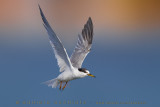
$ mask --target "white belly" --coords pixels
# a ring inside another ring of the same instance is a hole
[[[66,72],[63,72],[56,78],[60,81],[65,81],[63,82],[69,81],[74,79],[74,77],[73,73],[69,71],[64,71]]]
[[[77,68],[74,68],[73,71],[65,71],[60,74],[57,78],[59,81],[65,81],[63,82],[70,81],[76,79],[85,77],[85,75],[81,75],[84,73],[79,72]]]

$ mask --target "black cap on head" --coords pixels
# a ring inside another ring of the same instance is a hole
[[[84,68],[79,68],[77,69],[81,72],[87,73],[86,70],[88,69]]]

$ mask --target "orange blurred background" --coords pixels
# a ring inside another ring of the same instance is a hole
[[[154,32],[154,35],[159,35],[160,21],[160,0],[0,0],[0,32],[3,37],[5,42],[7,42],[7,40],[11,40],[15,39],[15,43],[17,43],[17,39],[21,39],[18,41],[26,41],[29,37],[29,41],[33,40],[37,41],[37,35],[40,39],[45,39],[39,36],[40,34],[46,37],[47,40],[46,32],[42,24],[42,22],[38,7],[39,3],[46,17],[50,24],[53,28],[57,35],[61,38],[63,43],[72,46],[76,43],[78,33],[80,34],[83,27],[89,17],[91,17],[93,21],[94,27],[95,40],[100,41],[100,43],[106,42],[106,40],[110,41],[114,43],[119,42],[129,42],[133,41],[133,38],[137,40],[148,36],[152,37]],[[4,33],[9,36],[3,36]],[[145,33],[149,31],[151,33]],[[143,34],[140,32],[145,32]],[[33,34],[28,34],[31,33]]]
[[[46,17],[50,20],[53,21],[59,25],[59,23],[62,27],[65,25],[67,26],[72,25],[76,23],[84,23],[84,19],[85,21],[90,15],[95,22],[97,27],[104,26],[115,27],[119,28],[124,27],[124,28],[145,27],[154,27],[159,26],[160,22],[160,1],[158,0],[44,0],[12,0],[0,0],[0,20],[1,26],[7,24],[11,25],[24,24],[31,21],[35,21],[39,19],[38,11],[37,6],[38,2],[40,4],[43,10],[45,10]]]

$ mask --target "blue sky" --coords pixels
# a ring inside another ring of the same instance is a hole
[[[1,70],[0,74],[1,90],[0,95],[1,105],[6,107],[11,106],[19,107],[24,106],[28,107],[29,106],[34,107],[45,106],[47,105],[43,104],[32,104],[28,105],[26,104],[22,104],[23,101],[47,101],[51,102],[47,106],[55,106],[54,102],[56,101],[60,102],[67,101],[83,101],[87,102],[83,106],[88,106],[90,105],[94,107],[99,106],[95,102],[144,102],[147,104],[137,104],[136,106],[144,106],[144,107],[153,105],[158,106],[159,90],[159,70],[160,72],[159,64],[160,60],[159,39],[155,33],[152,37],[144,38],[141,34],[147,34],[145,33],[133,33],[137,34],[135,39],[122,41],[116,42],[114,41],[119,41],[115,38],[111,38],[113,42],[107,40],[107,36],[105,40],[97,39],[96,41],[97,35],[93,35],[95,36],[91,53],[89,54],[84,62],[83,67],[88,68],[91,73],[97,76],[97,78],[88,77],[70,82],[66,88],[62,93],[59,89],[53,89],[45,85],[43,85],[40,83],[49,80],[56,77],[59,73],[59,69],[51,47],[48,41],[47,35],[43,27],[37,32],[29,32],[22,35],[26,37],[20,39],[14,38],[11,40],[6,40],[7,36],[3,38],[0,47],[1,51],[0,58]],[[65,43],[64,44],[70,56],[74,46],[74,39],[73,42],[73,46],[70,46]],[[104,104],[100,106],[134,106],[136,105],[130,104],[126,105],[122,104],[112,104],[108,105]],[[58,106],[75,106],[75,104],[58,104]],[[31,36],[36,34],[37,38],[30,38]],[[60,40],[65,41],[65,39],[61,36]],[[16,104],[16,101],[20,101],[20,104]],[[128,36],[133,34],[127,33]],[[77,106],[81,106],[83,105],[78,104]],[[11,35],[16,37],[18,35]]]

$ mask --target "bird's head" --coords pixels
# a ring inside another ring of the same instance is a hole
[[[82,75],[87,76],[96,77],[94,75],[90,74],[90,73],[87,69],[83,68],[78,68],[78,71],[81,72]]]

